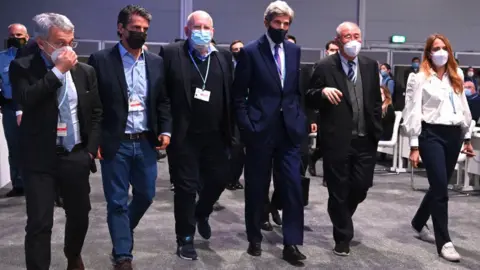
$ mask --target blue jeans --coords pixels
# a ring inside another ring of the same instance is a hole
[[[157,173],[157,168],[156,151],[146,139],[132,141],[123,141],[113,159],[101,161],[102,177],[104,192],[107,203],[107,221],[112,241],[113,247],[112,254],[116,262],[123,259],[132,259],[133,239],[133,231],[146,211],[152,203],[155,193]],[[128,192],[130,183],[133,189],[133,198],[128,204],[129,196]]]
[[[4,131],[9,153],[10,176],[11,178],[13,188],[23,188],[23,181],[20,173],[19,162],[20,159],[19,154],[19,142],[18,138],[19,128],[17,122],[16,111],[14,107],[10,104],[5,104],[1,109],[3,115],[2,120]]]

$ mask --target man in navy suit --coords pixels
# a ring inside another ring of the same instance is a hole
[[[283,259],[298,266],[306,257],[298,250],[297,245],[303,245],[303,231],[304,221],[302,192],[300,170],[301,162],[299,148],[306,135],[306,119],[300,103],[301,95],[299,85],[300,47],[284,39],[295,14],[285,1],[275,1],[268,6],[264,15],[264,23],[268,32],[241,50],[236,68],[233,90],[235,112],[239,129],[246,146],[245,183],[245,210],[246,226],[249,245],[247,252],[253,256],[261,256],[261,227],[265,197],[268,192],[273,160],[273,169],[280,173],[274,180],[282,201],[283,215],[283,231],[284,241]]]
[[[100,51],[91,55],[88,62],[97,72],[99,94],[104,110],[104,120],[102,126],[102,140],[98,154],[100,159],[104,192],[107,203],[107,221],[113,245],[112,255],[116,269],[132,269],[133,234],[142,217],[152,203],[156,188],[157,168],[156,149],[165,149],[170,142],[171,126],[170,101],[166,92],[163,59],[157,55],[142,49],[147,37],[147,33],[152,15],[143,8],[135,5],[129,5],[120,11],[118,18],[118,34],[121,41],[112,48]],[[129,187],[131,183],[133,190],[133,198],[129,204]]]

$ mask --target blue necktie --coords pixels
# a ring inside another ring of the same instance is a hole
[[[70,152],[73,148],[75,144],[74,132],[72,118],[70,108],[68,93],[67,78],[68,73],[66,73],[64,81],[62,86],[58,92],[59,116],[59,123],[65,123],[67,130],[67,135],[63,137],[63,136],[59,138],[61,144],[66,150]]]
[[[276,44],[274,48],[275,49],[274,53],[275,63],[276,61],[277,71],[279,75],[281,81],[282,79],[282,66],[281,59],[279,53],[280,44]]]
[[[355,62],[352,61],[348,61],[349,68],[348,73],[348,79],[353,82],[354,82],[355,71],[354,73]]]

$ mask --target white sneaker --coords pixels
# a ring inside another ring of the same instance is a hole
[[[461,257],[460,255],[455,249],[452,242],[447,242],[442,248],[440,254],[440,256],[451,262],[456,262],[460,261]]]
[[[419,233],[415,228],[412,227],[415,232],[417,233],[417,237],[423,241],[431,243],[433,243],[435,242],[435,238],[431,231],[429,229],[427,225],[425,225]]]

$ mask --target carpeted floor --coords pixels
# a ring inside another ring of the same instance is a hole
[[[332,227],[326,210],[327,202],[327,191],[321,184],[321,177],[312,177],[310,196],[310,204],[305,210],[305,243],[301,250],[308,258],[305,269],[480,269],[480,196],[462,196],[452,193],[449,204],[451,237],[463,259],[460,263],[449,263],[438,257],[434,245],[426,243],[414,238],[410,225],[410,221],[419,204],[424,192],[411,190],[409,173],[397,175],[375,175],[375,186],[370,191],[367,199],[359,208],[354,218],[356,232],[350,256],[345,258],[335,256],[332,252]],[[172,193],[169,189],[169,176],[166,162],[159,162],[160,170],[155,201],[136,230],[135,235],[134,268],[143,270],[170,269],[294,269],[281,259],[282,246],[281,229],[276,227],[274,232],[264,233],[263,254],[261,258],[254,258],[246,254],[247,245],[244,222],[244,198],[243,191],[225,191],[219,202],[221,206],[211,217],[213,236],[208,242],[197,236],[196,246],[201,259],[193,262],[181,260],[175,256],[175,245]],[[24,248],[25,204],[23,198],[1,198],[0,203],[0,270],[24,269]],[[87,269],[104,270],[112,269],[108,254],[112,251],[106,220],[106,207],[99,173],[91,177],[92,192],[91,196],[92,208],[90,219],[91,223],[84,248],[83,256]],[[55,214],[55,224],[52,237],[52,269],[66,269],[66,264],[62,251],[65,215],[62,210],[57,208]],[[417,176],[418,187],[426,187],[425,177]],[[4,194],[10,189],[6,186],[0,193]],[[320,162],[317,168],[321,171]]]

